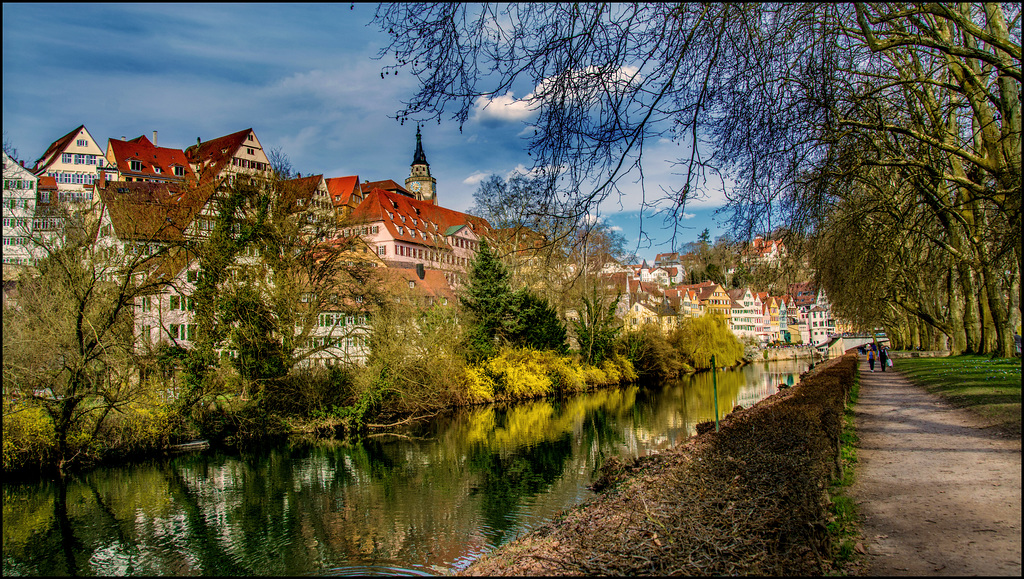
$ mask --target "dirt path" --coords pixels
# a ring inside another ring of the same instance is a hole
[[[865,359],[861,359],[861,387],[855,420],[860,441],[855,483],[850,490],[862,518],[863,545],[867,552],[863,573],[869,575],[1021,575],[1021,441],[1004,439],[966,411],[953,408],[937,397],[913,385],[896,372],[870,372]]]

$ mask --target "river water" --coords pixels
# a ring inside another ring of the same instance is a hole
[[[3,575],[292,575],[439,574],[461,569],[485,552],[551,520],[557,513],[594,496],[588,488],[604,458],[640,456],[687,440],[698,422],[715,418],[712,375],[705,373],[662,385],[590,392],[561,400],[545,400],[460,410],[397,434],[372,436],[352,445],[326,441],[287,444],[241,453],[210,451],[98,469],[64,480],[3,483]],[[753,364],[717,374],[719,415],[724,416],[737,404],[747,407],[776,391],[779,383],[793,384],[808,365],[803,360]]]

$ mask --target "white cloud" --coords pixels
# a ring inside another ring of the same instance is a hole
[[[482,171],[476,171],[468,177],[461,182],[466,185],[475,186],[485,179],[491,175],[491,173]]]
[[[532,117],[536,111],[536,107],[528,102],[532,94],[521,100],[515,99],[513,92],[509,90],[505,95],[497,96],[492,98],[480,97],[475,101],[472,119],[486,126],[495,126],[503,123],[523,121]]]
[[[611,226],[609,229],[612,231],[619,232],[623,231],[623,228],[619,226]]]
[[[683,212],[682,217],[683,219],[688,220],[694,218],[696,215],[692,213],[687,213]]]

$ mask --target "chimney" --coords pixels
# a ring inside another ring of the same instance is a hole
[[[25,164],[24,160],[21,160],[20,163],[21,167],[23,167],[24,169]]]
[[[155,129],[153,132],[153,138],[152,140],[154,147],[157,146],[157,137],[158,133]]]
[[[122,135],[121,139],[122,141],[126,141],[126,136]]]
[[[421,263],[417,263],[416,266],[416,273],[420,280],[423,280],[425,277],[425,269],[423,264]]]

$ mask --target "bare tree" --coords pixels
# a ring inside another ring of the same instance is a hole
[[[642,183],[644,145],[657,137],[683,144],[679,184],[660,199],[669,201],[668,224],[677,233],[686,202],[717,187],[726,192],[731,222],[739,240],[786,226],[792,245],[827,222],[836,203],[852,195],[888,193],[912,196],[949,225],[938,245],[967,270],[984,291],[984,309],[992,316],[998,351],[1011,353],[1007,294],[1018,278],[1021,265],[1020,226],[1020,9],[1011,4],[816,4],[626,5],[588,4],[461,5],[389,5],[379,8],[375,19],[393,38],[382,54],[397,60],[385,69],[409,69],[420,81],[420,88],[397,118],[437,118],[449,112],[461,125],[475,105],[527,82],[533,90],[523,101],[538,112],[530,147],[536,169],[550,170],[543,200],[558,213],[576,221],[618,189],[615,183],[634,171]],[[1007,260],[1014,263],[1009,277],[998,273]],[[890,187],[892,181],[912,181],[915,187]]]
[[[5,394],[17,390],[23,398],[44,408],[52,423],[56,445],[54,463],[61,472],[82,459],[95,457],[94,441],[110,413],[118,411],[136,399],[143,391],[135,369],[136,348],[133,333],[133,310],[136,298],[154,289],[146,274],[159,262],[162,251],[152,254],[110,251],[91,243],[66,244],[53,238],[38,236],[32,239],[42,257],[35,266],[22,272],[13,293],[5,302],[3,317],[3,379]]]

